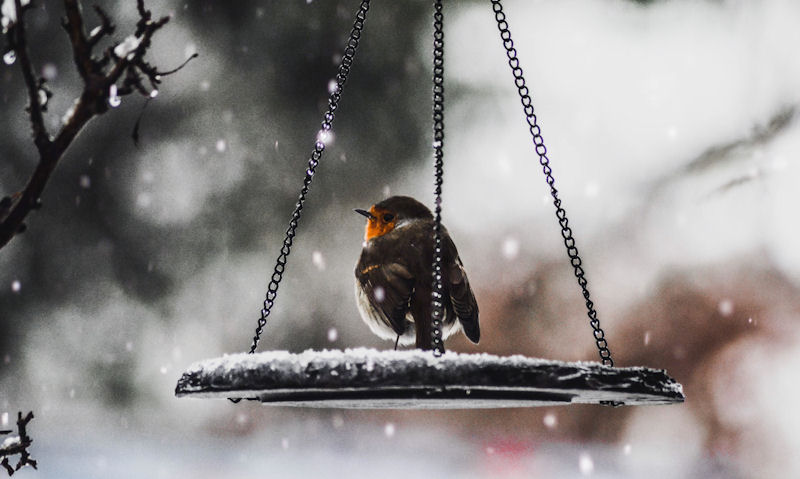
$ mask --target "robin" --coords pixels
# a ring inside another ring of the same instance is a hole
[[[363,248],[355,270],[357,304],[363,320],[375,334],[384,339],[395,340],[395,347],[415,343],[418,349],[432,349],[432,305],[433,215],[428,208],[414,198],[403,196],[393,196],[374,205],[368,210],[358,209],[354,210],[367,218]],[[478,344],[480,334],[477,303],[456,248],[446,229],[441,227],[444,300],[443,340],[462,328],[467,338]]]

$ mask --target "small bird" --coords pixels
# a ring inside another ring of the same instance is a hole
[[[414,198],[403,196],[392,196],[372,206],[369,210],[358,209],[354,210],[367,218],[365,237],[361,254],[355,269],[357,305],[362,318],[374,334],[382,338],[396,341],[394,346],[415,344],[417,348],[425,350],[432,349],[432,275],[434,218],[430,210]],[[444,300],[443,340],[462,328],[467,338],[478,344],[480,335],[478,306],[456,248],[446,229],[441,227]]]

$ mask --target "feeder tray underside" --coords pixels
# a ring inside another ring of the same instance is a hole
[[[254,354],[237,354],[194,363],[178,381],[175,395],[179,397],[252,399],[271,405],[329,408],[378,409],[457,409],[549,406],[578,403],[591,404],[655,405],[684,402],[682,386],[663,371],[644,367],[614,368],[591,362],[566,362],[516,356],[502,357],[486,354],[447,353],[438,359],[428,350],[382,351],[361,348],[344,350],[306,351],[299,354],[277,351]]]

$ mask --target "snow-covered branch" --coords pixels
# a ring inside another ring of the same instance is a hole
[[[15,472],[28,465],[36,469],[37,467],[37,461],[32,459],[28,450],[34,440],[27,434],[27,424],[35,417],[31,411],[24,417],[19,411],[17,422],[17,433],[8,437],[0,443],[0,464],[10,476]],[[12,466],[9,457],[19,455],[19,458],[15,466]],[[11,433],[14,431],[0,431],[5,434]]]
[[[66,15],[62,23],[69,37],[75,64],[84,84],[83,91],[65,115],[62,127],[53,137],[47,131],[42,114],[52,93],[45,86],[45,80],[38,77],[29,53],[25,29],[25,14],[34,6],[29,0],[2,0],[2,23],[6,46],[3,59],[10,64],[18,60],[27,87],[29,103],[27,110],[30,117],[34,140],[40,159],[23,191],[0,198],[0,249],[14,237],[26,229],[25,220],[29,213],[41,206],[40,197],[53,170],[77,135],[91,119],[119,105],[122,96],[137,92],[148,98],[155,98],[163,76],[173,73],[178,69],[163,73],[143,59],[150,48],[153,35],[169,21],[168,15],[155,20],[151,11],[145,8],[143,0],[137,0],[138,21],[134,33],[121,42],[116,42],[97,55],[94,51],[102,39],[111,35],[116,29],[110,17],[100,6],[94,6],[101,23],[87,34],[82,11],[78,0],[64,0]]]

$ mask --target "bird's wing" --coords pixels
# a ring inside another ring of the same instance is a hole
[[[455,313],[463,327],[465,335],[474,343],[478,343],[480,338],[479,313],[477,302],[468,280],[467,275],[452,239],[446,233],[443,237],[446,259],[450,259],[447,263],[447,275],[449,296]]]
[[[364,291],[369,299],[370,303],[381,319],[387,323],[398,335],[406,333],[406,315],[409,309],[409,302],[413,289],[413,276],[406,267],[398,263],[389,263],[363,268],[359,280]]]

